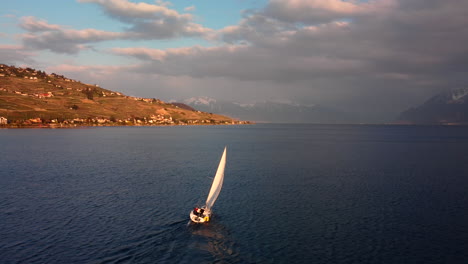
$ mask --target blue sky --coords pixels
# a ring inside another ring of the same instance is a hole
[[[26,66],[56,73],[131,95],[169,100],[181,100],[192,97],[205,96],[244,103],[269,100],[322,106],[359,115],[364,120],[387,120],[407,108],[418,104],[440,91],[467,86],[467,55],[468,2],[453,0],[374,0],[370,1],[330,0],[204,0],[194,1],[90,0],[44,1],[16,0],[3,2],[0,14],[0,63],[19,66]]]
[[[95,27],[97,22],[104,28],[108,30],[117,30],[118,25],[111,21],[102,17],[102,12],[97,8],[91,4],[84,4],[73,1],[41,0],[39,3],[31,0],[17,0],[13,1],[5,1],[2,5],[2,15],[29,16],[35,16],[41,18],[46,18],[51,24],[60,24],[69,25],[78,28]],[[181,0],[171,1],[169,7],[181,13],[188,12],[183,10],[188,7],[194,6],[195,10],[190,12],[198,16],[201,23],[212,28],[220,28],[229,25],[237,24],[242,15],[242,10],[257,8],[265,4],[268,1],[253,0],[249,1],[245,0],[225,0],[221,1],[213,0],[203,0],[197,1]],[[151,4],[156,1],[137,1]]]

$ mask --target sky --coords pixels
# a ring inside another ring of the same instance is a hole
[[[468,1],[464,0],[256,0],[184,0],[162,1],[124,0],[16,0],[3,2],[0,12],[0,63],[22,67],[26,66],[59,74],[108,89],[139,97],[157,98],[167,101],[202,96],[242,103],[270,101],[322,106],[352,114],[367,122],[387,122],[408,108],[418,105],[437,93],[468,86]]]

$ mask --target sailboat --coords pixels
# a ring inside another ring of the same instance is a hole
[[[190,212],[190,218],[193,222],[198,223],[202,223],[210,221],[211,216],[212,212],[212,208],[218,197],[222,187],[224,176],[224,172],[226,161],[226,147],[225,147],[215,176],[210,190],[205,205],[200,208],[196,208]]]

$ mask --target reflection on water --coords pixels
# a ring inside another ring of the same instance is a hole
[[[202,224],[198,224],[188,221],[187,228],[191,235],[191,244],[188,246],[193,249],[199,250],[202,252],[208,252],[213,257],[213,261],[230,262],[235,261],[239,257],[239,253],[234,242],[230,236],[229,230],[221,223],[214,218],[214,219],[207,223]]]

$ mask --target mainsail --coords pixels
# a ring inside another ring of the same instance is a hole
[[[221,190],[223,182],[225,165],[226,163],[226,146],[225,148],[221,158],[218,168],[211,187],[208,197],[206,201],[206,209],[210,210],[214,204]]]

